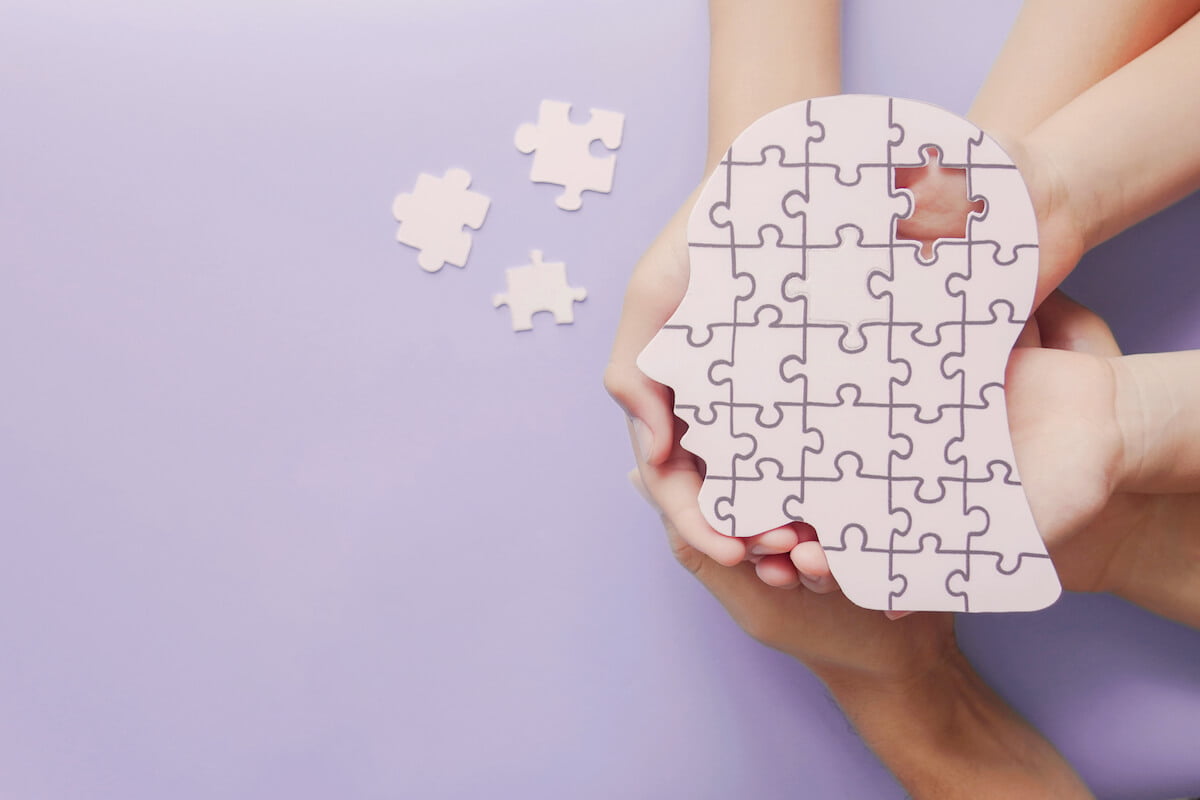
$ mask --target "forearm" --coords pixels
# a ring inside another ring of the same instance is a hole
[[[928,672],[901,683],[841,675],[821,675],[847,717],[863,739],[916,800],[923,798],[985,800],[992,798],[1052,798],[1060,800],[1093,796],[1053,746],[1004,702],[973,670],[964,657],[956,650]]]
[[[1026,0],[1003,48],[967,116],[986,131],[1005,139],[1024,136],[1070,101],[1162,40],[1200,9],[1198,0]]]
[[[1031,131],[1022,144],[1036,163],[1046,165],[1066,192],[1070,212],[1079,225],[1085,248],[1090,248],[1190,193],[1200,184],[1200,16],[1194,16],[1164,40],[1080,95]]]
[[[711,171],[735,137],[752,122],[773,109],[807,98],[839,93],[840,89],[840,0],[710,0],[709,144],[706,171]]]
[[[1113,360],[1116,387],[1114,398],[1123,451],[1117,489],[1124,491],[1151,493],[1200,492],[1200,350],[1125,356]]]

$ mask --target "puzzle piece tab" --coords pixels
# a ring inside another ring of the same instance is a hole
[[[447,263],[460,267],[465,266],[472,243],[471,235],[463,230],[464,226],[477,229],[482,225],[490,205],[490,199],[484,195],[470,190],[471,177],[464,169],[449,169],[441,179],[424,173],[419,176],[413,192],[398,195],[393,202],[393,215],[401,223],[397,235],[398,241],[421,251],[417,263],[427,272],[437,272]]]
[[[590,120],[584,124],[576,124],[570,121],[570,103],[544,100],[540,103],[538,123],[525,123],[517,129],[514,141],[519,152],[535,154],[529,175],[532,182],[556,184],[565,187],[555,202],[560,209],[572,211],[582,207],[582,191],[611,192],[616,156],[595,157],[590,150],[592,142],[599,141],[608,149],[615,150],[620,146],[623,133],[624,115],[618,112],[592,109]]]
[[[573,304],[584,300],[587,295],[586,289],[568,286],[564,262],[542,262],[542,251],[534,250],[531,254],[531,264],[506,270],[507,292],[494,295],[493,302],[495,308],[506,304],[510,309],[513,331],[532,330],[532,314],[541,311],[550,311],[554,316],[557,324],[569,324],[573,322]]]

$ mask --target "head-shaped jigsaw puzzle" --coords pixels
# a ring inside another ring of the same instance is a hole
[[[878,96],[843,95],[790,104],[763,117],[740,134],[704,187],[688,221],[691,280],[680,306],[638,358],[642,371],[675,391],[675,413],[689,426],[681,444],[706,463],[699,504],[710,525],[729,536],[750,536],[799,519],[814,526],[838,582],[850,600],[866,608],[903,610],[1010,611],[1043,609],[1060,595],[1059,581],[1038,533],[1018,475],[1008,428],[1004,391],[1005,362],[1031,308],[1038,270],[1037,226],[1031,201],[1015,165],[997,144],[968,121],[926,103]],[[896,168],[924,166],[929,147],[937,147],[942,166],[966,170],[969,197],[984,200],[984,209],[968,218],[964,238],[940,238],[927,259],[916,241],[896,238],[896,220],[912,213],[912,193],[896,187]]]

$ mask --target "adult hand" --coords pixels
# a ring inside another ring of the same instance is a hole
[[[703,474],[701,463],[678,443],[686,427],[673,414],[673,395],[669,389],[645,376],[636,365],[637,356],[672,314],[687,289],[689,274],[686,223],[694,198],[687,199],[638,262],[628,286],[610,360],[604,379],[605,387],[629,417],[645,487],[678,535],[689,545],[720,564],[733,565],[749,557],[756,560],[767,555],[787,554],[799,541],[796,529],[789,526],[742,539],[725,536],[710,527],[700,512],[698,497]],[[794,570],[784,577],[789,584],[797,580]],[[766,578],[774,575],[767,567]]]
[[[742,628],[759,641],[800,660],[822,680],[860,736],[914,798],[986,800],[990,798],[1091,798],[1091,794],[1055,749],[982,681],[956,646],[952,614],[928,612],[890,623],[880,614],[857,607],[839,593],[821,595],[802,588],[778,588],[765,585],[749,564],[722,566],[687,544],[664,514],[664,526],[675,557],[706,586]],[[653,503],[635,469],[630,480]]]
[[[739,625],[757,641],[802,661],[825,681],[844,681],[864,679],[905,682],[931,669],[956,651],[952,615],[947,613],[917,615],[893,624],[877,612],[857,607],[839,592],[822,594],[799,587],[770,587],[757,577],[754,565],[743,563],[725,567],[688,543],[673,524],[671,517],[658,507],[637,469],[630,473],[631,483],[660,514],[674,558],[707,587]]]

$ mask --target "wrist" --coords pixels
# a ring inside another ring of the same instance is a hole
[[[853,702],[856,697],[872,696],[881,702],[899,702],[915,696],[928,694],[949,677],[971,668],[959,649],[954,630],[953,615],[921,611],[887,623],[889,627],[896,629],[898,645],[874,652],[871,658],[814,658],[811,654],[790,653],[805,664],[826,686],[836,700]]]
[[[1055,148],[1053,139],[1043,136],[1036,129],[1020,139],[1016,147],[1017,155],[1014,159],[1026,181],[1037,212],[1040,239],[1045,232],[1071,241],[1080,256],[1110,236],[1105,230],[1106,206],[1108,199],[1103,192],[1090,190],[1086,182],[1079,179],[1081,175],[1087,175],[1086,166],[1073,163],[1074,154]]]
[[[1061,800],[1093,797],[1061,755],[981,679],[956,646],[921,673],[908,675],[907,679],[877,682],[845,677],[826,682],[835,699],[862,738],[914,798],[967,798],[978,800],[1014,797]]]
[[[1118,491],[1134,491],[1142,482],[1141,477],[1144,472],[1148,437],[1148,422],[1143,401],[1144,391],[1140,376],[1129,357],[1108,358],[1113,374],[1114,395],[1113,401],[1120,451],[1117,461],[1116,479],[1114,489]]]

